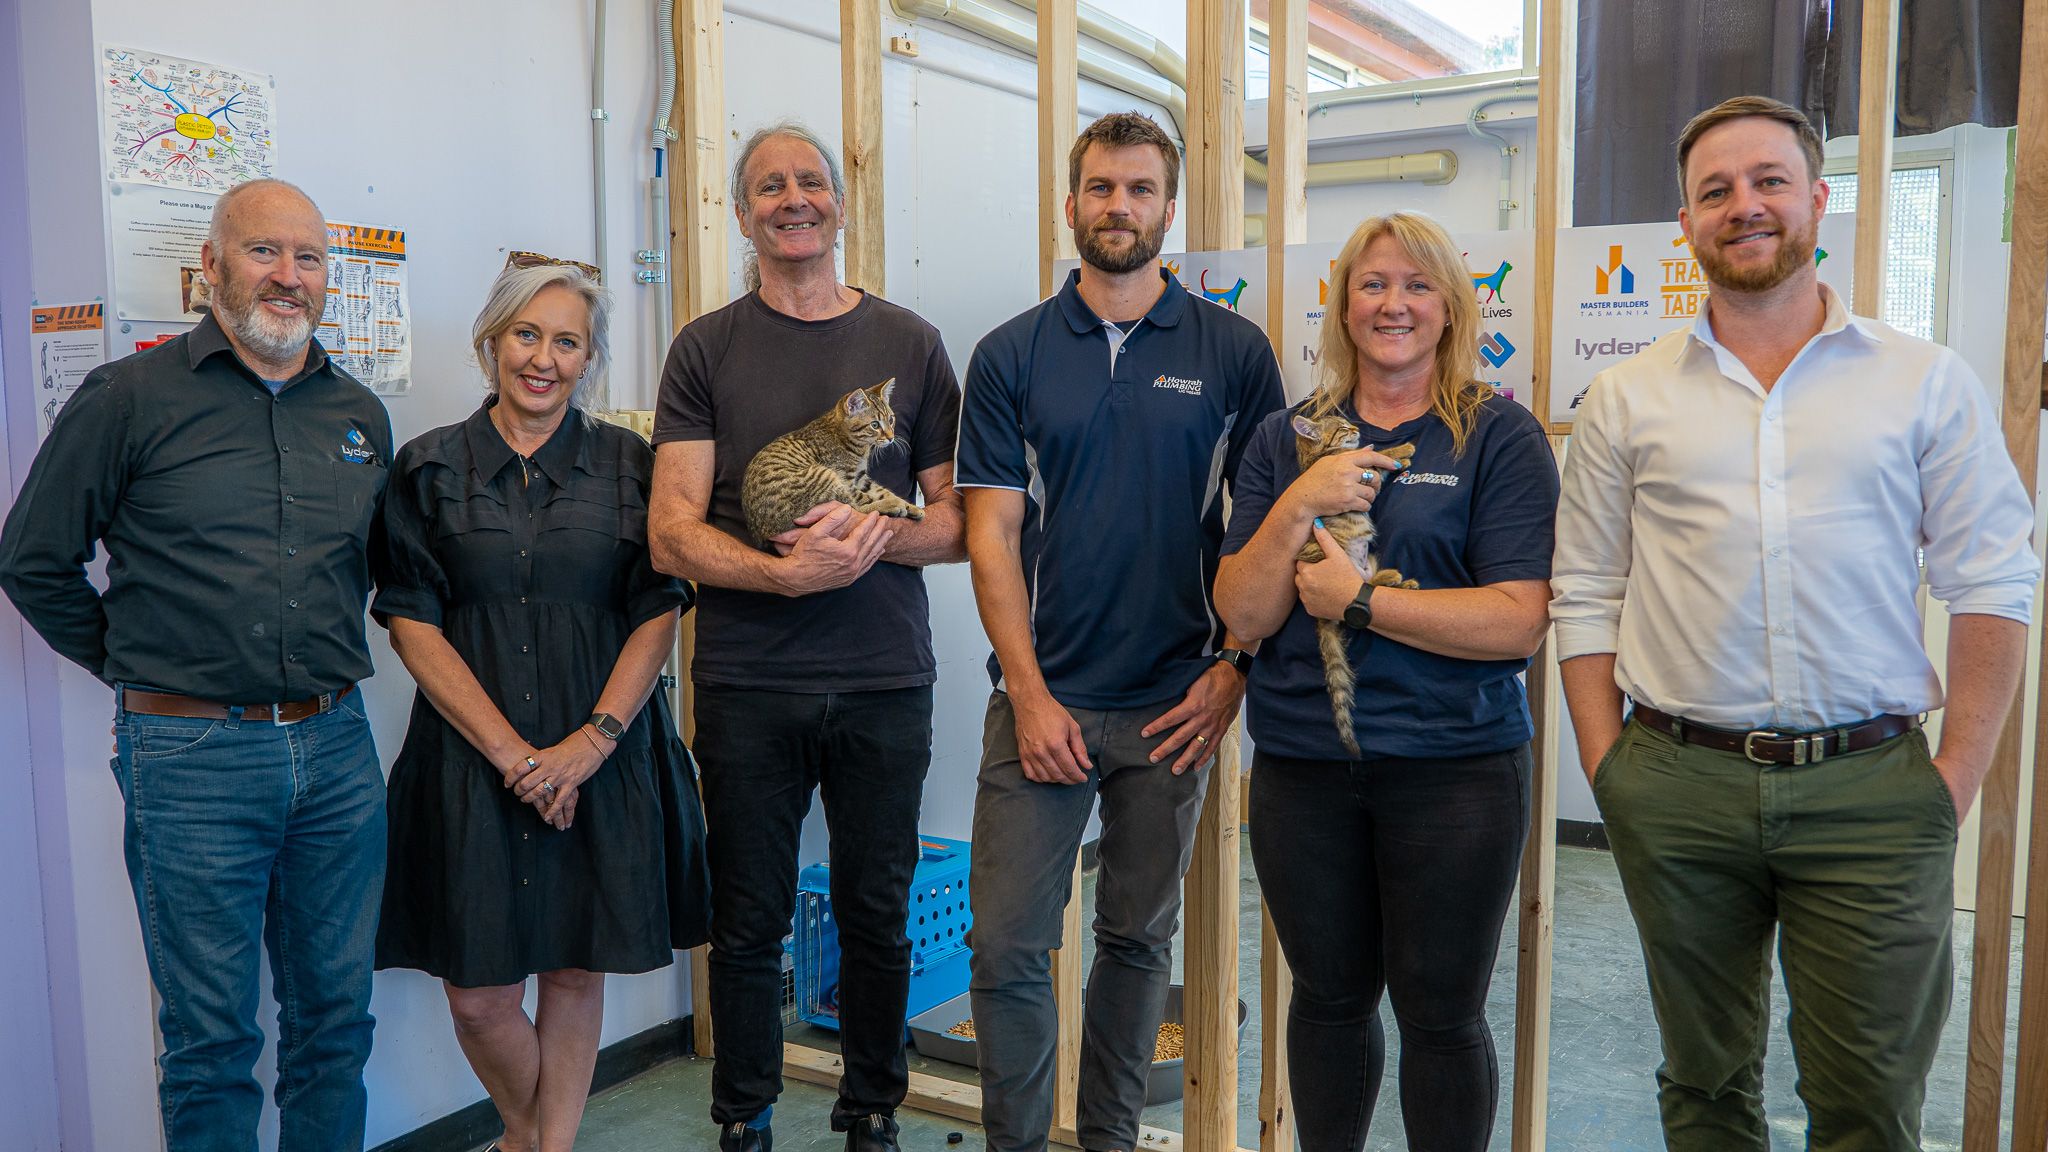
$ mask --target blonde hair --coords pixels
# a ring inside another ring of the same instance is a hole
[[[1435,352],[1434,371],[1430,386],[1431,410],[1452,432],[1454,454],[1461,454],[1475,426],[1479,407],[1496,392],[1478,376],[1479,309],[1463,254],[1445,229],[1430,217],[1415,212],[1398,212],[1365,219],[1347,240],[1336,259],[1330,279],[1330,302],[1321,327],[1318,362],[1321,379],[1305,410],[1311,420],[1329,416],[1353,395],[1358,383],[1357,349],[1344,321],[1354,266],[1371,244],[1383,236],[1392,236],[1444,300],[1447,322]]]
[[[495,339],[512,326],[520,314],[542,290],[556,285],[570,289],[587,307],[590,343],[586,374],[600,380],[609,362],[609,324],[611,301],[608,291],[571,264],[553,263],[529,266],[506,266],[492,284],[485,304],[472,326],[472,347],[484,375],[488,392],[494,396],[498,390]],[[571,395],[571,404],[580,409],[590,409],[595,402],[592,390],[579,381]]]

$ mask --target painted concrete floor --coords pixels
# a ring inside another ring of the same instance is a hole
[[[1653,1078],[1659,1047],[1635,934],[1610,857],[1604,852],[1565,848],[1559,850],[1549,1105],[1550,1150],[1661,1150]],[[716,1145],[708,1118],[710,1063],[685,1059],[656,1068],[593,1099],[578,1146],[580,1152],[707,1151]],[[1922,1140],[1927,1152],[1960,1148],[1967,1001],[1970,975],[1971,916],[1959,912],[1956,927],[1956,998],[1928,1089]],[[1259,1076],[1258,891],[1247,849],[1242,867],[1242,995],[1252,1010],[1241,1048],[1239,1144],[1256,1149]],[[1785,1031],[1787,1004],[1781,980],[1773,987],[1773,1025],[1765,1092],[1775,1152],[1804,1148],[1805,1114],[1793,1088],[1796,1075]],[[845,1139],[828,1131],[832,1092],[792,1081],[775,1113],[777,1152],[838,1152]],[[1505,1150],[1513,1056],[1514,939],[1512,921],[1504,937],[1489,1005],[1503,1083],[1493,1147]],[[1404,1149],[1397,1085],[1398,1037],[1385,1007],[1388,1080],[1382,1087],[1367,1146],[1371,1152]],[[901,1146],[915,1152],[944,1152],[949,1134],[960,1133],[963,1152],[981,1152],[980,1129],[962,1123],[905,1111]],[[971,1081],[973,1070],[912,1055],[914,1070]],[[1145,1123],[1178,1131],[1181,1110],[1177,1104],[1148,1109]],[[809,1028],[792,1031],[791,1040],[836,1049],[835,1034]],[[2017,982],[2021,925],[2016,921],[2012,971]],[[1084,913],[1092,910],[1093,874],[1085,880]],[[2010,1138],[2010,1072],[2005,1094]],[[1175,980],[1182,969],[1176,946]],[[2016,987],[2011,1015],[2016,1030]]]

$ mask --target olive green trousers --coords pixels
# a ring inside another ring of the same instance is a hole
[[[1769,1018],[1769,957],[1774,934],[1790,1002],[1789,1029],[1813,1152],[1917,1150],[1925,1086],[1952,992],[1953,869],[1957,824],[1953,802],[1918,730],[1866,751],[1799,766],[1760,765],[1738,755],[1685,745],[1633,721],[1595,771],[1594,792],[1641,941],[1665,1058],[1656,1077],[1667,1147],[1675,1152],[1769,1152],[1761,1089]]]

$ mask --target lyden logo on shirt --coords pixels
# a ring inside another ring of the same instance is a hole
[[[1202,391],[1202,381],[1175,377],[1161,374],[1153,383],[1153,387],[1177,391],[1187,395],[1200,396]]]
[[[1455,474],[1425,473],[1407,472],[1395,479],[1393,483],[1402,485],[1421,484],[1430,484],[1451,487],[1457,487],[1461,478]]]
[[[342,460],[358,464],[372,462],[375,458],[375,451],[368,444],[361,430],[351,427],[345,438],[345,442],[339,449]]]

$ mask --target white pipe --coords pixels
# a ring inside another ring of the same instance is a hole
[[[607,199],[606,164],[604,124],[609,117],[603,106],[604,96],[607,0],[595,0],[595,32],[593,62],[591,74],[592,169],[596,250],[592,262],[602,273],[606,265],[608,240],[606,207]]]
[[[599,270],[600,278],[609,285],[610,279],[605,273],[608,245],[607,222],[607,181],[604,124],[608,116],[603,107],[604,92],[607,0],[595,0],[595,26],[593,60],[591,75],[592,169],[595,251],[592,262]],[[601,411],[609,408],[608,379],[597,380],[593,406]]]
[[[1078,27],[1096,40],[1146,61],[1155,74],[1144,75],[1088,46],[1077,46],[1077,71],[1089,78],[1164,108],[1177,127],[1186,122],[1185,61],[1160,41],[1092,8],[1081,6]],[[921,17],[943,21],[1035,58],[1037,49],[1035,25],[976,0],[889,0],[898,17],[909,21]],[[1441,185],[1456,177],[1456,155],[1442,150],[1370,160],[1309,163],[1306,186],[1412,180]],[[1267,182],[1266,164],[1248,154],[1245,158],[1246,179],[1262,185]],[[1035,11],[1036,0],[1014,0],[1021,6]]]
[[[1494,79],[1427,89],[1406,89],[1389,91],[1380,89],[1349,90],[1326,97],[1309,108],[1309,116],[1323,114],[1333,107],[1400,99],[1408,99],[1419,104],[1425,96],[1454,95],[1508,88],[1520,92],[1525,86],[1531,89],[1530,96],[1534,96],[1534,87],[1539,80],[1532,75]]]
[[[675,94],[677,61],[673,32],[674,0],[658,0],[654,35],[658,46],[659,78],[657,109],[652,138],[655,155],[655,175],[649,182],[652,203],[653,235],[650,249],[656,258],[652,266],[659,275],[651,286],[655,289],[657,323],[654,338],[653,374],[657,374],[665,359],[674,331],[673,300],[669,277],[674,276],[668,192],[667,145],[678,137],[671,124]]]
[[[1501,161],[1500,187],[1498,199],[1499,229],[1505,231],[1511,227],[1511,211],[1515,207],[1512,174],[1512,159],[1514,148],[1511,142],[1500,134],[1483,129],[1479,126],[1486,109],[1499,104],[1536,99],[1535,95],[1517,93],[1481,101],[1471,109],[1466,122],[1468,130],[1473,136],[1495,142]]]

